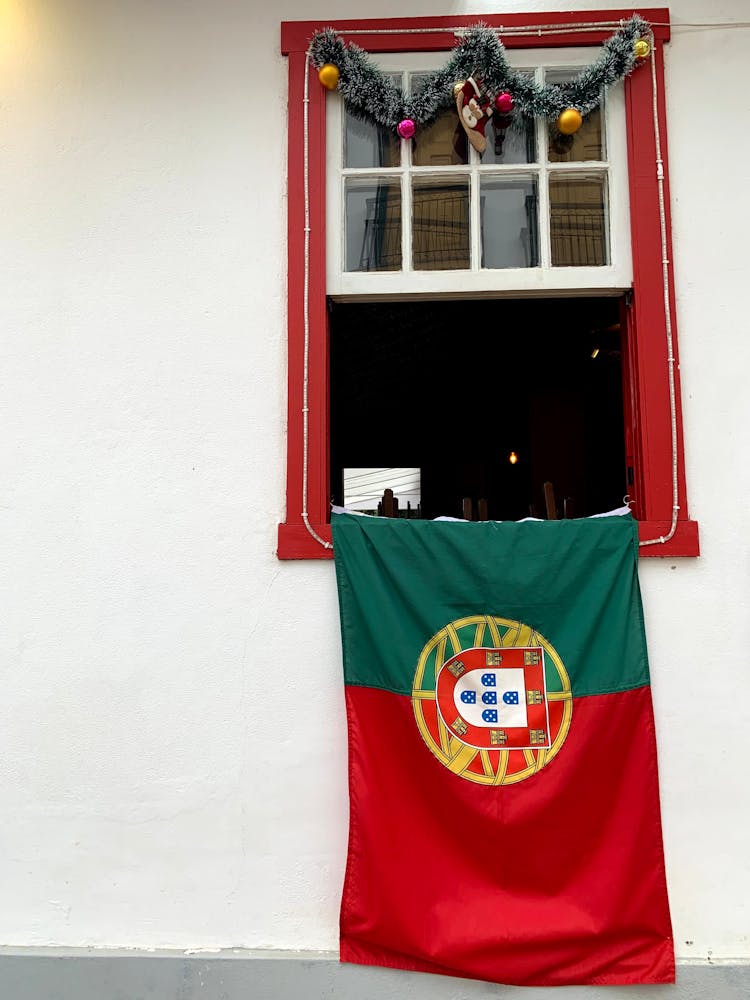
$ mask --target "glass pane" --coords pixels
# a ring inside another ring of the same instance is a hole
[[[481,185],[480,210],[481,214],[482,268],[534,267],[539,265],[538,213],[537,180],[532,177],[489,178],[483,177]]]
[[[487,146],[482,158],[482,164],[494,164],[531,163],[536,161],[536,145],[534,121],[522,120],[523,124],[514,124],[506,128],[498,127],[502,122],[495,113],[491,118],[486,131]]]
[[[400,165],[400,140],[397,135],[384,127],[365,122],[346,111],[345,115],[344,154],[344,167],[352,168],[396,167]]]
[[[549,176],[551,259],[552,266],[603,266],[609,262],[608,236],[608,213],[606,179],[604,175],[572,174],[557,172]]]
[[[401,266],[401,189],[399,179],[380,180],[347,178],[345,185],[346,241],[345,259],[347,271],[370,271],[399,270]]]
[[[553,123],[550,127],[548,138],[548,157],[550,162],[567,162],[600,161],[606,158],[604,139],[604,121],[601,108],[596,108],[584,118],[581,128],[571,136],[558,135]],[[568,83],[576,76],[570,71],[547,71],[545,75],[545,83]]]
[[[437,166],[469,164],[469,147],[467,135],[460,123],[456,109],[454,104],[442,112],[431,126],[424,129],[418,129],[412,141],[412,163],[417,166]],[[425,78],[425,74],[414,74],[411,78],[412,92],[419,89],[421,82]]]
[[[486,133],[487,147],[482,157],[482,164],[494,164],[531,163],[536,162],[536,131],[534,121],[522,118],[518,115],[502,116],[496,110],[488,123]],[[523,76],[533,80],[534,72],[523,72]]]
[[[413,221],[412,228],[413,250],[413,266],[415,270],[437,270],[470,268],[469,213],[469,179],[418,178],[413,179]]]

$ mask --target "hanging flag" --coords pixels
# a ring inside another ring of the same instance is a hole
[[[341,960],[523,985],[673,983],[674,957],[663,860],[654,729],[637,565],[637,525],[629,515],[576,520],[511,523],[430,522],[333,514],[332,525],[341,619],[349,740],[350,834],[341,912]]]

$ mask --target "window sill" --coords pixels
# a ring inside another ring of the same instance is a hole
[[[535,295],[576,295],[597,294],[618,295],[632,286],[632,276],[626,268],[604,267],[540,267],[442,271],[344,272],[337,274],[329,273],[326,286],[329,296],[342,301],[365,301],[374,299],[456,297],[519,297]]]
[[[303,523],[299,522],[279,524],[277,557],[281,560],[308,559],[331,559],[333,555],[332,550],[325,548],[310,535]],[[669,542],[641,547],[639,556],[668,558],[681,557],[696,557],[700,554],[699,542],[698,521],[678,521],[677,531]],[[668,533],[670,523],[657,521],[639,522],[639,535],[642,540],[657,538]],[[329,524],[313,525],[314,530],[326,541],[331,541],[331,530]]]

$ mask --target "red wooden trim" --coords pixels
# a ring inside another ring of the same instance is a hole
[[[331,559],[333,555],[332,550],[325,548],[315,541],[302,524],[287,523],[279,525],[277,554],[279,559],[287,560],[300,559]],[[640,557],[659,557],[663,558],[684,557],[694,557],[699,555],[698,523],[693,521],[681,521],[675,535],[668,543],[640,547],[639,552]],[[647,522],[639,522],[639,535],[641,539],[650,539],[667,535],[670,526],[668,522]],[[327,541],[331,540],[330,524],[317,524],[314,529]]]
[[[661,237],[656,169],[656,145],[652,122],[652,87],[650,66],[645,66],[626,80],[626,106],[632,251],[634,269],[632,323],[638,334],[630,337],[630,364],[637,388],[632,397],[635,424],[637,428],[639,482],[635,497],[639,518],[656,520],[672,519],[672,450],[663,286]],[[688,519],[683,456],[678,365],[675,365],[678,433],[678,477],[681,519]],[[667,148],[663,86],[663,49],[657,45],[654,54],[659,94],[662,157],[667,174]],[[676,313],[672,286],[670,296],[675,359],[677,355]],[[671,261],[670,220],[668,190],[665,185],[668,255]]]
[[[310,140],[309,147],[310,232],[309,317],[310,346],[309,355],[309,440],[308,511],[311,521],[325,521],[328,509],[327,486],[327,419],[328,397],[327,321],[325,294],[325,198],[319,195],[325,188],[325,92],[314,78],[311,82],[308,107]],[[288,433],[287,456],[287,519],[302,520],[303,435],[302,415],[304,356],[304,278],[305,244],[303,118],[305,55],[296,51],[289,58],[288,159]]]
[[[302,522],[279,524],[278,529],[278,542],[277,555],[279,559],[289,560],[300,559],[333,559],[332,549],[326,548],[314,539]],[[331,541],[331,531],[330,524],[322,523],[313,524],[314,529],[324,540]]]
[[[373,35],[357,33],[357,29],[408,29],[436,27],[470,27],[480,23],[497,28],[586,22],[615,21],[629,18],[634,11],[630,8],[616,10],[539,12],[526,14],[503,14],[449,15],[430,17],[410,17],[368,20],[318,20],[281,22],[281,53],[305,52],[315,31],[328,27],[347,33],[346,42],[353,42],[370,52],[409,51],[439,51],[453,48],[457,39],[449,32],[424,33],[419,35],[403,34]],[[562,32],[545,36],[529,35],[504,37],[503,44],[508,48],[520,48],[595,45],[599,44],[612,34],[613,28],[607,27],[600,32],[582,33]],[[654,35],[657,40],[668,41],[670,36],[669,8],[641,8],[637,12],[653,26]]]
[[[301,414],[302,404],[304,335],[303,326],[304,220],[303,176],[304,169],[303,152],[300,137],[302,133],[303,91],[305,56],[295,51],[289,58],[288,131],[287,253],[288,257],[287,270],[288,379],[287,452],[287,518],[298,518],[302,509],[302,481],[303,463]]]
[[[679,557],[696,557],[700,555],[698,522],[689,520],[681,520],[678,524],[676,533],[671,540],[663,544],[658,544],[639,547],[639,553],[640,557],[660,557],[664,558]],[[672,522],[651,521],[639,521],[639,539],[642,541],[667,536]]]

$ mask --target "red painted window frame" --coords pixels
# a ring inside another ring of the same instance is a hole
[[[632,306],[627,310],[624,355],[626,448],[634,479],[630,493],[642,540],[667,535],[672,515],[672,452],[656,159],[656,146],[652,123],[652,84],[650,71],[644,66],[625,80],[625,92],[633,267]],[[288,145],[288,389],[287,520],[279,525],[277,554],[280,559],[331,558],[332,552],[312,537],[302,520],[303,433],[302,412],[304,340],[303,305],[304,266],[303,111],[305,56],[313,32],[329,25],[346,33],[346,38],[372,53],[449,50],[456,42],[451,32],[358,35],[356,30],[469,26],[480,20],[493,27],[575,23],[580,20],[610,22],[630,15],[630,10],[569,12],[371,20],[282,22],[280,51],[288,57],[289,84]],[[329,510],[328,341],[325,260],[325,94],[312,68],[309,95],[309,185],[310,195],[308,517],[316,532],[330,542]],[[677,530],[670,542],[640,548],[641,555],[666,557],[699,555],[698,524],[688,518],[673,281],[670,296],[674,344],[678,442],[679,517]],[[654,52],[664,167],[669,260],[671,255],[663,48],[670,36],[668,8],[646,8],[639,13],[652,24],[656,43]],[[613,31],[609,25],[600,32],[581,34],[564,31],[549,35],[506,36],[503,41],[508,48],[555,47],[601,44]]]

